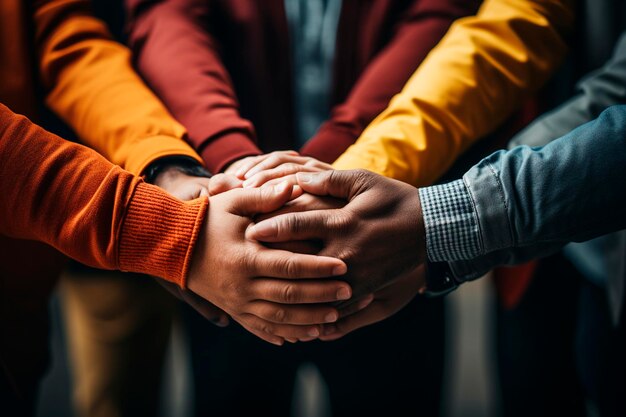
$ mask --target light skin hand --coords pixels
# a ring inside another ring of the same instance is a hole
[[[331,210],[317,210],[279,215],[258,223],[248,231],[248,238],[265,242],[281,242],[318,239],[325,244],[320,254],[344,260],[348,266],[348,273],[344,278],[352,287],[356,299],[375,292],[390,284],[402,275],[420,265],[426,258],[424,229],[418,192],[415,187],[365,171],[326,171],[319,173],[297,173],[298,184],[305,192],[322,196],[331,196],[349,201],[345,207]]]
[[[193,256],[188,279],[188,288],[196,294],[216,305],[251,332],[268,342],[280,345],[285,340],[312,340],[320,335],[320,324],[335,322],[338,318],[338,310],[329,304],[352,298],[351,288],[346,282],[329,278],[344,275],[346,271],[345,263],[335,258],[300,254],[269,248],[254,240],[245,238],[246,230],[253,225],[253,217],[259,213],[267,213],[277,210],[291,198],[292,188],[286,185],[259,189],[236,189],[211,197],[207,219]]]
[[[294,151],[277,151],[269,154],[253,157],[245,158],[232,165],[226,172],[230,173],[243,180],[243,188],[250,188],[259,187],[269,181],[292,175],[298,172],[317,172],[333,168],[329,165],[310,157],[302,156]]]
[[[231,187],[241,186],[241,181],[236,179],[225,176],[211,179],[203,177],[190,176],[180,171],[174,167],[168,167],[161,172],[154,180],[154,184],[163,189],[175,197],[186,201],[205,196],[216,194],[220,192],[225,191]],[[229,323],[229,318],[226,313],[211,303],[203,299],[187,289],[183,289],[176,285],[157,278],[157,282],[173,295],[189,305],[205,318],[215,324],[221,327],[226,327]]]
[[[368,297],[362,302],[367,303],[369,300],[367,307],[357,312],[353,312],[351,306],[341,311],[341,319],[336,323],[323,326],[322,333],[319,339],[325,341],[329,341],[336,340],[358,329],[381,321],[393,315],[406,306],[420,291],[425,286],[424,267],[420,266],[415,270],[398,279],[397,281],[377,292],[372,296]]]

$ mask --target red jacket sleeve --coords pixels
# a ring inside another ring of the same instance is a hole
[[[129,42],[135,54],[136,64],[154,90],[167,104],[171,112],[187,129],[191,143],[204,159],[210,171],[219,173],[226,164],[242,157],[262,153],[255,143],[255,133],[252,123],[240,116],[238,103],[231,79],[217,52],[219,48],[218,41],[204,28],[212,7],[210,0],[127,0],[130,32]]]
[[[0,106],[0,234],[13,238],[35,240],[47,243],[72,258],[97,268],[116,269],[159,276],[184,287],[193,249],[201,228],[208,203],[206,199],[186,203],[173,198],[157,187],[143,183],[141,179],[112,164],[91,149],[66,141],[36,126],[24,117],[12,113],[6,106]]]
[[[329,119],[318,132],[301,150],[302,154],[309,155],[328,163],[334,162],[349,146],[353,144],[370,122],[385,109],[394,95],[400,92],[408,80],[431,50],[445,34],[450,26],[456,19],[469,15],[475,14],[481,2],[477,0],[416,0],[398,24],[392,38],[387,44],[367,66],[350,92],[346,100],[333,108]]]

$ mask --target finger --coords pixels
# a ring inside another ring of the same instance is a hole
[[[259,161],[255,166],[250,168],[244,176],[247,179],[262,171],[272,169],[286,163],[290,163],[299,165],[303,165],[310,161],[313,158],[300,156],[292,151],[290,152],[274,152],[267,158],[262,161]]]
[[[379,309],[377,304],[373,304],[369,307],[355,314],[346,317],[333,324],[322,325],[322,334],[318,339],[325,341],[329,341],[336,340],[358,329],[378,322],[384,319],[384,316]]]
[[[251,255],[252,261],[250,262],[248,271],[251,276],[298,279],[303,278],[324,278],[343,275],[347,272],[347,267],[345,263],[338,259],[329,257],[312,255],[300,254],[285,251],[270,249],[261,246],[260,250]]]
[[[263,332],[247,324],[243,320],[239,320],[239,323],[248,331],[263,340],[269,343],[273,344],[277,346],[282,346],[284,343],[284,338],[280,337]]]
[[[290,200],[294,188],[287,183],[283,183],[274,187],[251,189],[243,189],[231,190],[235,193],[230,206],[233,213],[245,216],[251,216],[260,213],[266,213],[274,211],[281,207]]]
[[[245,320],[247,326],[259,332],[277,337],[283,338],[294,339],[302,341],[308,341],[316,338],[320,336],[321,332],[319,325],[309,325],[301,326],[297,325],[273,323],[262,319],[252,314],[244,314],[241,320]]]
[[[260,163],[278,154],[291,155],[298,155],[297,151],[290,150],[288,151],[278,151],[267,154],[262,155],[252,158],[241,165],[237,171],[236,176],[242,179],[248,178],[245,176],[250,170]]]
[[[376,176],[374,173],[364,170],[352,170],[348,171],[332,170],[315,173],[309,173],[301,172],[296,174],[299,185],[308,193],[319,195],[328,195],[349,200],[358,193],[369,187],[371,183]]]
[[[219,194],[233,189],[242,187],[242,181],[238,178],[232,175],[224,174],[217,174],[211,178],[209,185],[209,194],[210,196]]]
[[[266,243],[263,244],[268,248],[282,250],[291,252],[296,253],[314,255],[318,254],[323,248],[323,243],[316,241],[296,241],[292,242]]]
[[[195,294],[190,291],[181,291],[180,294],[182,299],[206,319],[210,321],[214,324],[220,327],[226,327],[229,323],[228,315],[214,305]]]
[[[328,303],[347,300],[351,298],[352,292],[350,285],[342,281],[329,280],[311,281],[291,281],[263,278],[256,278],[249,287],[252,296],[257,300],[263,300],[283,304],[305,304]]]
[[[336,308],[328,305],[323,305],[317,304],[305,306],[300,305],[296,306],[292,306],[264,301],[256,301],[249,304],[247,308],[247,312],[267,321],[280,324],[307,325],[313,325],[327,323],[333,323],[337,321],[339,317],[339,313]]]
[[[262,154],[264,155],[259,155],[246,158],[236,162],[237,164],[236,169],[227,171],[230,172],[234,171],[233,174],[237,177],[241,179],[245,179],[244,175],[248,170],[254,166],[259,162],[269,157],[270,154]]]
[[[370,294],[359,300],[355,302],[349,304],[344,307],[340,307],[339,310],[340,318],[344,318],[367,308],[374,300],[374,295]]]
[[[252,176],[246,175],[247,179],[243,183],[243,188],[252,188],[261,186],[271,180],[285,177],[300,172],[318,172],[321,170],[314,167],[291,163],[284,163],[276,167],[261,171]]]
[[[263,187],[274,186],[283,182],[287,182],[292,185],[297,186],[300,188],[298,184],[296,175],[294,173],[293,175],[289,175],[281,178],[277,178],[269,181],[262,185],[261,187]]]
[[[330,236],[334,236],[346,226],[347,222],[345,215],[342,210],[315,210],[311,211],[282,214],[260,222],[248,228],[245,236],[249,239],[266,242],[279,242],[318,239],[323,240]]]
[[[320,210],[327,210],[343,208],[347,203],[343,200],[332,197],[317,196],[309,194],[304,194],[290,201],[279,209],[273,212],[257,216],[254,220],[258,223],[264,220],[283,214]]]

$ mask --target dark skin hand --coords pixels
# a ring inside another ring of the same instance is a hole
[[[319,254],[342,259],[348,266],[348,273],[344,278],[352,287],[355,300],[380,290],[416,268],[426,260],[424,228],[417,189],[404,183],[383,177],[364,170],[351,171],[325,171],[318,173],[297,173],[296,177],[298,184],[305,192],[320,196],[330,196],[348,201],[346,207],[328,210],[316,210],[284,214],[263,221],[250,228],[247,234],[248,238],[265,242],[281,242],[305,240],[318,240],[323,242],[324,248]]]
[[[356,330],[383,320],[395,314],[407,305],[425,287],[424,267],[420,266],[416,270],[412,271],[398,279],[390,285],[363,299],[361,303],[366,304],[364,309],[357,303],[356,309],[360,311],[353,312],[354,308],[350,306],[340,310],[341,318],[339,321],[333,324],[323,325],[322,334],[319,339],[325,341],[331,341],[336,340]]]
[[[422,292],[425,287],[424,267],[421,266],[399,278],[394,282],[381,290],[357,300],[352,299],[339,304],[340,319],[336,323],[324,325],[322,329],[322,334],[319,339],[325,341],[330,341],[338,339],[356,330],[383,320],[393,315],[403,308],[418,294]],[[329,210],[342,208],[346,205],[346,201],[332,197],[323,197],[310,194],[305,194],[300,197],[291,201],[275,212],[260,217],[259,221],[271,218],[281,214],[301,212],[316,210]],[[320,253],[322,249],[322,241],[315,244],[308,242],[293,242],[292,250],[299,252],[303,250],[307,253]],[[294,243],[307,243],[299,248]]]

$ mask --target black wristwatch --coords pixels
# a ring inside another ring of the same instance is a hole
[[[436,297],[443,296],[453,291],[459,287],[459,282],[454,277],[447,262],[427,262],[425,266],[425,273],[426,287],[424,295],[430,297]]]
[[[175,168],[179,171],[190,176],[211,178],[211,174],[193,158],[185,156],[173,156],[159,159],[149,165],[144,171],[143,178],[148,183],[153,184],[157,176],[164,170],[171,167]]]

